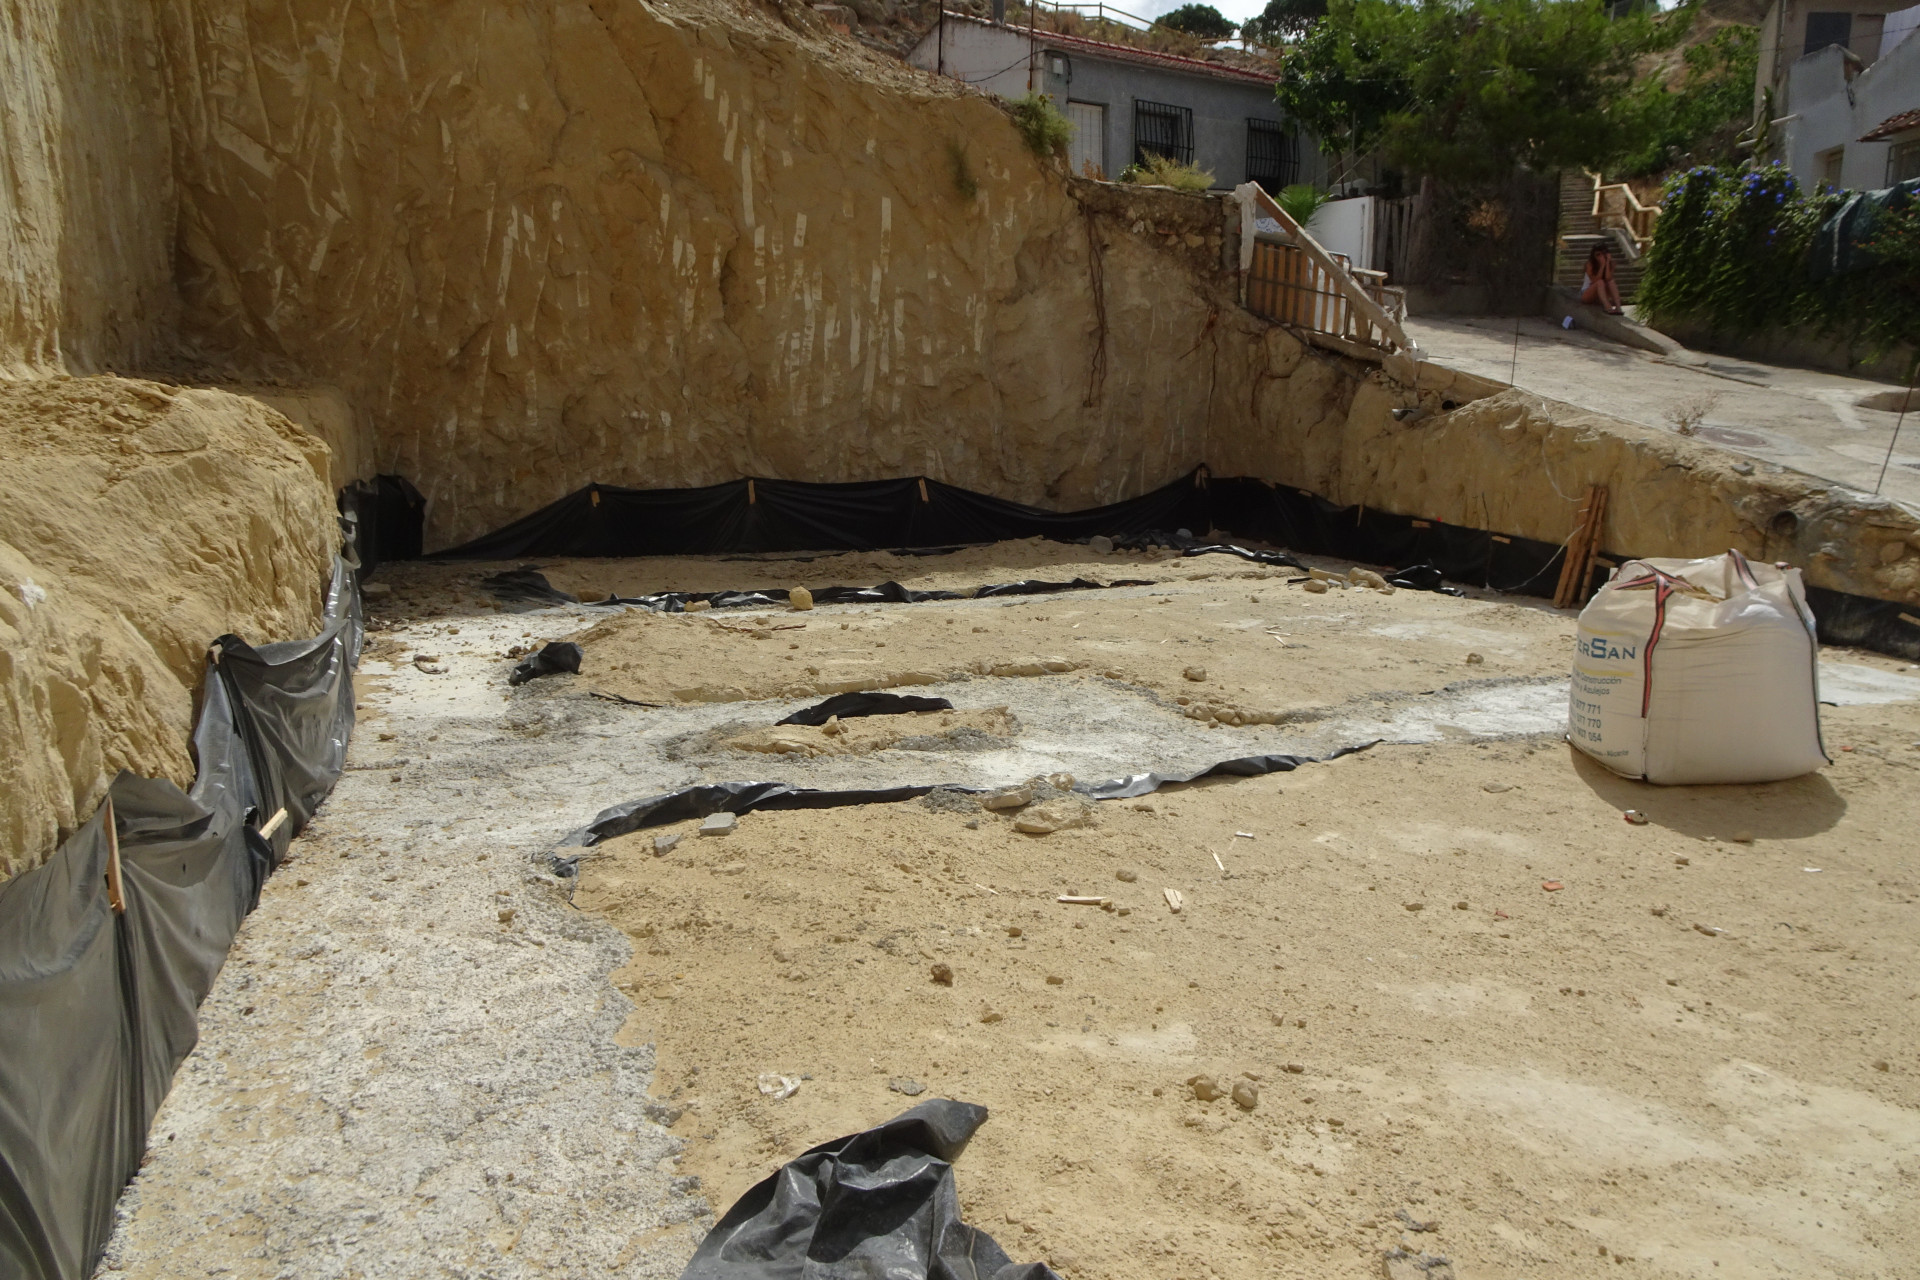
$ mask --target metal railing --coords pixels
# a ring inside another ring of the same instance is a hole
[[[1039,13],[1063,14],[1081,18],[1088,21],[1126,26],[1145,31],[1155,25],[1154,20],[1122,10],[1097,0],[1034,0],[1031,7]],[[1016,6],[1025,9],[1027,5]]]

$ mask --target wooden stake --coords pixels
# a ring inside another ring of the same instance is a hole
[[[107,887],[110,905],[116,914],[124,914],[126,909],[123,886],[121,860],[117,834],[117,819],[110,796],[104,803],[105,815],[104,824],[107,837],[109,854],[106,873]]]
[[[1565,549],[1562,569],[1554,597],[1554,607],[1559,608],[1568,607],[1578,575],[1585,563],[1586,543],[1592,524],[1592,517],[1598,498],[1599,486],[1590,486],[1585,500],[1578,514],[1578,521]]]
[[[1584,603],[1589,596],[1601,542],[1601,535],[1608,505],[1608,490],[1602,486],[1597,488],[1597,507],[1589,523],[1589,532],[1586,541],[1583,570],[1575,603]]]
[[[270,839],[274,833],[287,818],[287,811],[284,807],[277,810],[275,814],[259,829],[262,837]]]

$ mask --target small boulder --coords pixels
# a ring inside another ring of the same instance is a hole
[[[732,833],[737,827],[737,815],[722,812],[710,815],[702,821],[699,832],[702,836],[724,836]]]
[[[1202,1102],[1210,1102],[1226,1096],[1227,1093],[1212,1076],[1202,1074],[1189,1078],[1186,1082],[1195,1099]]]
[[[1063,796],[1025,810],[1014,821],[1015,829],[1023,833],[1040,835],[1049,834],[1055,831],[1089,825],[1091,821],[1091,805],[1077,797]]]
[[[813,609],[814,605],[812,593],[806,587],[796,587],[789,591],[789,602],[792,609],[796,611],[809,611]]]
[[[998,789],[982,797],[980,803],[983,808],[995,811],[1005,811],[1021,808],[1032,803],[1034,796],[1033,789],[1030,785]]]

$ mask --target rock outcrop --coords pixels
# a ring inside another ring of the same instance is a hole
[[[112,774],[122,767],[187,785],[195,774],[188,741],[208,642],[228,631],[259,641],[297,638],[318,630],[327,567],[337,538],[325,446],[280,415],[247,398],[106,376],[0,383],[0,472],[6,479],[0,510],[0,877],[35,864],[93,810]]]
[[[1061,163],[1032,155],[996,103],[834,37],[806,10],[607,0],[371,7],[342,24],[337,5],[303,0],[262,8],[225,0],[163,0],[161,25],[177,125],[183,290],[189,324],[205,351],[235,365],[284,361],[343,389],[358,408],[379,468],[408,474],[429,497],[430,545],[479,533],[586,483],[692,485],[754,475],[846,481],[920,473],[1031,501],[1072,506],[1117,498],[1167,480],[1201,457],[1211,427],[1245,421],[1252,322],[1228,316],[1219,204],[1066,180]]]

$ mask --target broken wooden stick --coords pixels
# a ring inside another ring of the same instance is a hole
[[[108,859],[106,871],[107,890],[110,906],[116,914],[125,914],[126,908],[122,878],[121,858],[117,834],[117,819],[110,795],[104,803],[104,826],[108,843]]]
[[[1555,608],[1566,608],[1572,602],[1576,586],[1585,570],[1592,540],[1596,527],[1595,517],[1604,499],[1604,489],[1598,485],[1590,487],[1578,515],[1578,523],[1565,548],[1562,567],[1554,598]]]
[[[1582,603],[1588,598],[1601,544],[1601,537],[1609,500],[1607,487],[1597,487],[1597,507],[1590,520],[1582,573],[1575,603]]]
[[[1061,895],[1055,899],[1060,904],[1105,906],[1111,901],[1108,897],[1071,895]]]

